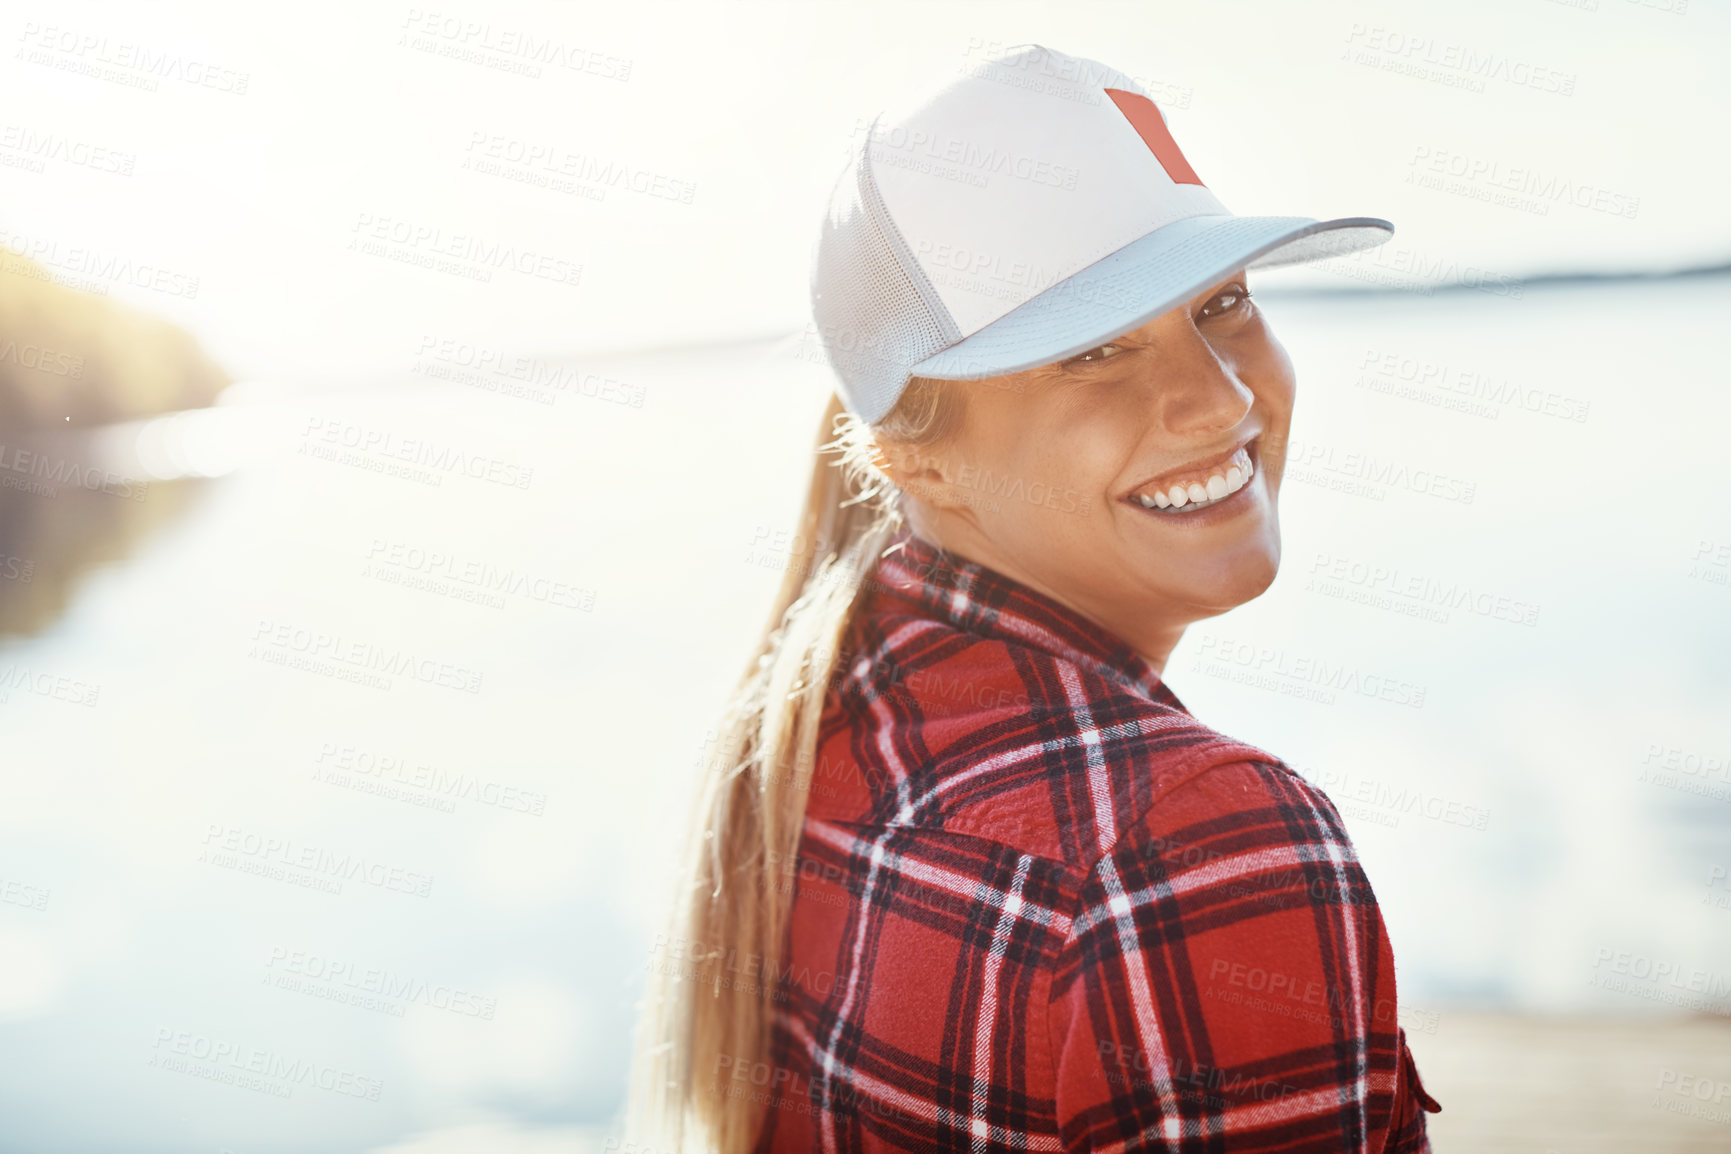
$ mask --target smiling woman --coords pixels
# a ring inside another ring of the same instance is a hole
[[[796,555],[723,725],[695,812],[689,880],[642,1023],[632,1110],[643,1150],[1426,1151],[1427,1097],[1398,1023],[1393,957],[1373,894],[1331,802],[1273,756],[1200,724],[1162,680],[1165,663],[1187,627],[1259,596],[1281,560],[1277,504],[1295,390],[1294,368],[1249,295],[1248,270],[1367,248],[1392,232],[1378,219],[1242,218],[1225,211],[1182,156],[1154,105],[1123,73],[1034,45],[993,55],[887,127],[878,121],[838,184],[818,245],[812,304],[838,386],[824,419]],[[1071,183],[960,182],[896,162],[899,140],[963,140],[962,155],[1031,156],[1078,174]],[[962,276],[936,255],[963,252]]]
[[[1280,556],[1275,505],[1295,392],[1292,365],[1253,302],[1241,270],[1146,324],[1069,359],[1014,375],[1020,387],[967,390],[964,419],[940,448],[905,446],[885,436],[886,473],[910,498],[907,517],[915,533],[1081,610],[1162,667],[1187,624],[1241,604],[1263,592],[1274,579]],[[1078,500],[1053,506],[1043,501],[977,503],[970,479],[999,479],[998,488],[1079,494]]]

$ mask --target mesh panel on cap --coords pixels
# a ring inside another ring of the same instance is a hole
[[[813,317],[846,406],[867,422],[876,422],[891,410],[906,384],[913,365],[962,338],[959,331],[888,216],[870,173],[869,135],[837,182],[819,237],[812,278]]]

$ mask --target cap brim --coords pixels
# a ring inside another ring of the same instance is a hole
[[[1139,238],[1051,287],[956,344],[912,366],[913,375],[946,380],[977,380],[1025,370],[1077,355],[1136,328],[1174,308],[1236,269],[1272,267],[1329,258],[1375,247],[1393,236],[1393,224],[1377,218],[1355,217],[1323,221],[1302,217],[1250,217],[1206,215],[1182,219]]]

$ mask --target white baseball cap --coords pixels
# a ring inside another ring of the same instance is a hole
[[[1098,62],[1030,44],[992,52],[963,67],[958,77],[909,111],[874,117],[837,182],[816,245],[812,277],[813,318],[846,407],[870,423],[890,412],[912,375],[948,380],[983,379],[1043,365],[1086,351],[1145,324],[1236,269],[1292,264],[1360,251],[1387,241],[1394,226],[1379,218],[1240,217],[1227,210],[1187,163],[1154,102],[1132,78]]]

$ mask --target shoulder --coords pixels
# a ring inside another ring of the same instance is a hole
[[[869,820],[986,839],[1084,872],[1166,798],[1192,780],[1223,766],[1276,762],[1268,753],[1204,726],[1159,685],[1151,694],[1096,664],[1068,659],[1035,646],[975,634],[911,613],[877,617],[841,657],[825,729],[826,751],[859,761],[871,794]],[[1252,799],[1239,782],[1191,795],[1224,806]]]
[[[1356,856],[1339,815],[1326,793],[1275,759],[1263,757],[1224,762],[1190,775],[1126,825],[1096,859],[1092,872],[1096,882],[1110,871],[1131,868],[1150,879],[1192,889],[1246,873],[1311,864],[1356,864]]]
[[[1073,942],[1110,927],[1131,909],[1160,908],[1159,925],[1169,928],[1186,922],[1205,923],[1218,934],[1246,933],[1259,941],[1306,937],[1320,908],[1348,907],[1372,914],[1376,901],[1339,815],[1324,792],[1277,761],[1249,759],[1211,767],[1194,775],[1137,816],[1096,859],[1079,888],[1070,937]]]

